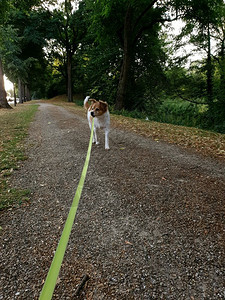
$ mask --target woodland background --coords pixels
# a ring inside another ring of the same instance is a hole
[[[225,133],[225,2],[221,0],[119,0],[48,1],[34,0],[0,0],[0,107],[9,108],[3,77],[4,73],[14,84],[14,90],[10,93],[22,103],[31,99],[51,98],[57,95],[66,94],[69,102],[80,100],[86,95],[107,101],[112,112],[150,120],[197,127]],[[189,55],[182,51],[185,45],[194,45],[200,59],[190,62]],[[173,34],[172,26],[176,20],[182,21],[182,29],[178,35]]]

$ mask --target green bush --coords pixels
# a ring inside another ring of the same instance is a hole
[[[162,102],[162,103],[158,108],[155,114],[151,116],[151,119],[161,122],[174,124],[179,125],[197,127],[201,125],[201,120],[203,115],[207,109],[208,108],[204,105],[193,104],[193,103],[176,100],[169,100]]]

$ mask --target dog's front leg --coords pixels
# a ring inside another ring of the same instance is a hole
[[[95,135],[93,133],[93,138],[92,142],[94,145],[95,141]]]
[[[111,149],[109,147],[109,132],[106,128],[105,133],[105,149],[107,150]]]
[[[96,143],[96,145],[100,143],[99,142],[97,136],[97,130],[95,127],[93,135],[93,143]]]

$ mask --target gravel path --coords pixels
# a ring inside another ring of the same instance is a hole
[[[224,228],[225,164],[189,153],[175,146],[159,142],[117,129],[112,129],[110,135],[110,151],[104,151],[104,135],[100,136],[101,144],[92,148],[92,154],[87,176],[76,218],[54,294],[53,299],[156,299],[225,299],[224,274]],[[1,254],[0,299],[38,299],[62,231],[80,177],[88,146],[90,133],[86,119],[61,107],[41,103],[35,119],[31,125],[29,137],[27,141],[29,158],[15,174],[12,180],[17,187],[30,189],[32,193],[31,205],[17,209],[5,211],[1,214]],[[79,297],[74,297],[74,293],[84,274],[88,274],[90,278]]]

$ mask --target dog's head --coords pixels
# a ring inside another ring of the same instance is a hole
[[[91,106],[90,104],[89,110],[91,114],[92,117],[98,117],[104,114],[108,109],[108,104],[105,102],[100,100],[98,101],[94,99],[89,99],[90,102],[91,100]]]

